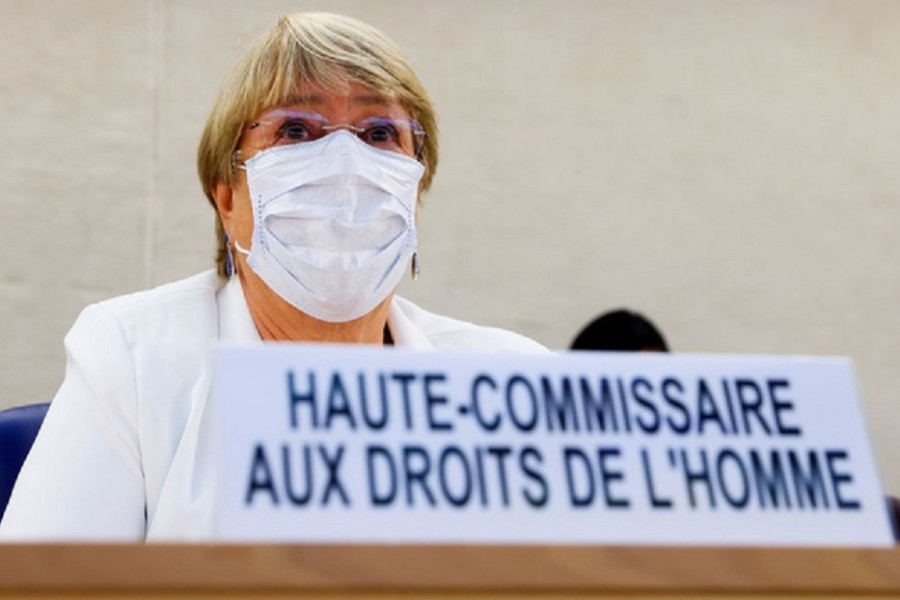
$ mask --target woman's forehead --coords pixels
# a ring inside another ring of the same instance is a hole
[[[268,112],[273,108],[301,108],[318,112],[329,112],[362,108],[373,108],[379,111],[397,115],[409,116],[401,104],[394,99],[377,91],[371,87],[355,81],[349,81],[343,89],[330,89],[320,84],[304,82],[298,85],[295,93],[285,99],[276,107],[272,107],[262,112]]]

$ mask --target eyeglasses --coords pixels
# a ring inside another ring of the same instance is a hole
[[[353,124],[333,124],[325,117],[317,113],[279,108],[271,111],[249,125],[244,132],[253,135],[254,145],[260,151],[275,147],[312,142],[338,130],[345,130],[355,134],[363,142],[373,147],[417,158],[421,151],[426,133],[418,123],[411,119],[400,119],[389,117],[376,116],[365,118]],[[239,149],[235,154],[235,160],[239,165],[245,158]]]

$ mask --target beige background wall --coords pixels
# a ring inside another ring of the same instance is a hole
[[[677,351],[851,355],[856,364],[867,417],[887,490],[899,494],[900,350],[900,2],[889,0],[802,1],[766,0],[323,0],[308,3],[271,0],[0,0],[0,324],[0,407],[50,399],[63,374],[62,337],[84,304],[197,272],[212,264],[212,214],[195,181],[192,153],[214,94],[239,48],[284,11],[310,8],[349,13],[381,27],[405,48],[438,106],[443,132],[443,163],[421,219],[423,277],[403,292],[434,310],[525,333],[552,347],[565,347],[582,324],[602,310],[629,305],[657,321]]]

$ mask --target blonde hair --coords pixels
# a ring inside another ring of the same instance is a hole
[[[242,57],[216,99],[199,142],[197,158],[198,172],[204,193],[215,208],[212,191],[217,183],[234,184],[236,179],[233,158],[246,125],[264,110],[283,104],[296,96],[298,83],[315,83],[334,93],[345,92],[350,81],[362,83],[383,96],[399,103],[426,132],[423,147],[417,158],[426,168],[419,187],[420,196],[429,189],[438,164],[438,134],[436,117],[427,93],[410,65],[393,42],[377,29],[355,19],[328,13],[296,13],[282,16],[274,27],[260,38]],[[224,230],[217,211],[216,216],[217,253],[216,258],[218,272],[224,276],[227,250]]]

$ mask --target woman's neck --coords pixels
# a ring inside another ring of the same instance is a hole
[[[359,318],[348,322],[336,323],[319,320],[298,310],[275,293],[249,269],[241,269],[238,274],[250,314],[262,340],[270,341],[321,342],[329,343],[368,344],[380,345],[384,343],[387,317],[392,294],[369,313]]]

